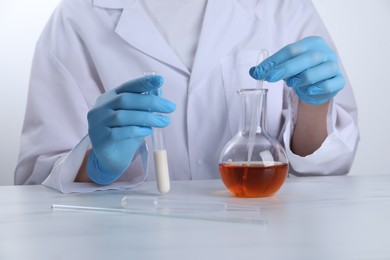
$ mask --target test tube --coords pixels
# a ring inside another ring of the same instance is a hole
[[[155,169],[157,188],[160,193],[167,193],[170,189],[170,183],[168,163],[166,147],[165,139],[164,134],[164,128],[153,128],[152,135],[153,145],[154,159]],[[156,75],[156,72],[145,72],[144,74],[145,76],[152,75]],[[157,95],[161,97],[162,93],[160,87],[157,91]]]

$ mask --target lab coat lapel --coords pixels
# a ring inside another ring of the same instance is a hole
[[[131,0],[127,1],[121,0],[94,0],[94,4],[101,7],[110,8],[117,8],[122,6],[123,10],[118,23],[115,29],[115,31],[118,35],[135,48],[147,55],[184,72],[189,75],[189,71],[183,63],[173,51],[167,43],[143,9],[143,8],[137,0]]]
[[[249,28],[255,18],[253,14],[248,13],[243,7],[234,0],[209,0],[207,5],[196,55],[194,61],[190,83],[190,89],[195,87],[206,75],[211,69],[215,67],[226,54],[234,48],[244,36],[248,35],[250,30]]]

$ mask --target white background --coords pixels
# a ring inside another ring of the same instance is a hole
[[[390,143],[389,115],[390,111],[390,85],[389,81],[390,69],[390,0],[313,0],[335,42],[353,87],[359,107],[359,122],[361,133],[361,141],[351,174],[388,174],[384,163],[388,160],[389,154],[387,150]],[[20,141],[20,135],[24,115],[31,61],[36,41],[42,29],[59,0],[0,0],[0,134],[0,185],[12,185],[14,169],[16,165]]]

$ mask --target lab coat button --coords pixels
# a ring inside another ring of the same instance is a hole
[[[198,165],[201,166],[203,165],[203,160],[202,159],[198,159],[197,162]]]

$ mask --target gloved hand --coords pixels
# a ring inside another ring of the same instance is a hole
[[[173,103],[158,96],[154,95],[146,95],[141,93],[156,91],[163,83],[163,78],[160,76],[146,76],[126,82],[122,85],[111,91],[105,93],[100,96],[93,108],[89,111],[88,116],[89,135],[92,145],[92,150],[88,158],[86,168],[88,176],[93,182],[104,185],[114,182],[129,166],[135,153],[145,137],[152,133],[151,127],[165,127],[171,122],[168,117],[152,112],[165,113],[170,113],[174,111],[176,107]]]
[[[345,81],[338,64],[337,55],[332,51],[321,37],[311,36],[286,46],[256,66],[251,68],[249,73],[254,78],[258,80],[264,79],[269,82],[275,82],[283,79],[289,87],[293,88],[300,99],[305,102],[311,104],[321,104],[327,102],[337,94],[345,86]]]

